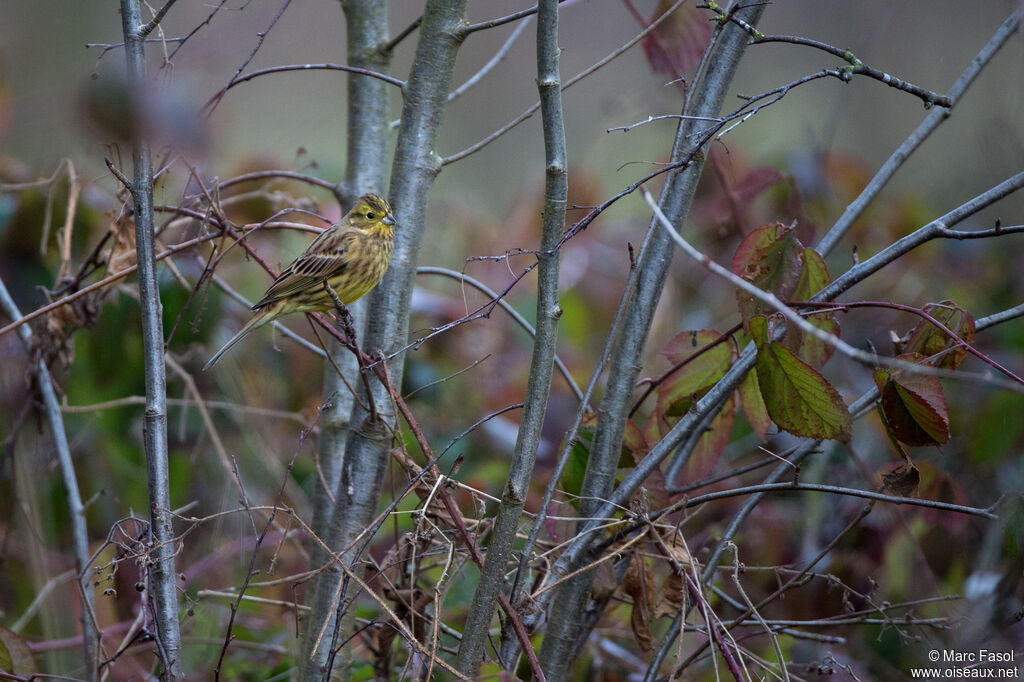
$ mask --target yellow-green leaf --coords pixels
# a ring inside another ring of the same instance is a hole
[[[738,391],[741,405],[748,422],[753,430],[762,441],[766,441],[772,426],[772,421],[768,413],[761,393],[756,371],[748,373],[739,387]]]
[[[948,369],[956,369],[965,359],[967,351],[962,347],[944,352],[957,345],[956,341],[929,321],[922,318],[912,331],[904,349],[908,353],[918,353],[928,359],[929,364]],[[928,314],[966,342],[972,343],[975,332],[975,322],[968,311],[947,300],[936,304],[928,304],[922,309]]]
[[[758,352],[755,365],[762,395],[769,415],[780,428],[799,436],[847,441],[851,434],[851,416],[838,391],[817,371],[779,343],[771,342],[763,345]]]
[[[731,345],[719,333],[712,330],[683,331],[672,339],[662,354],[674,364],[682,366],[668,377],[658,388],[658,412],[667,416],[678,416],[686,412],[693,396],[702,394],[719,380],[729,368],[733,358]]]

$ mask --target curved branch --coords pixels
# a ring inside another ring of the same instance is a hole
[[[841,49],[816,40],[795,36],[765,35],[755,31],[751,44],[776,43],[786,43],[812,47],[826,52],[847,61],[850,66],[842,68],[841,72],[845,74],[844,80],[848,80],[853,75],[863,75],[879,81],[920,98],[928,108],[936,105],[945,108],[952,107],[953,101],[951,97],[933,92],[866,65],[849,50]]]
[[[710,493],[688,499],[684,506],[688,508],[716,500],[759,493],[786,491],[787,490],[824,492],[886,502],[891,504],[915,506],[959,513],[993,520],[999,518],[990,508],[980,508],[939,501],[908,497],[888,495],[871,491],[824,484],[798,483],[765,483]]]
[[[611,53],[603,59],[566,81],[561,87],[562,92],[622,54],[645,37],[674,12],[686,0],[677,0],[673,5],[631,40]],[[444,158],[441,165],[447,165],[460,160],[476,152],[502,136],[532,116],[535,112],[541,108],[541,101],[537,102],[517,117],[504,126],[480,141],[461,151]],[[525,12],[530,13],[536,12],[536,7]]]
[[[1019,23],[1019,13],[1015,11],[1009,16],[953,84],[948,93],[951,102],[950,107],[933,110],[893,153],[886,161],[854,201],[849,204],[834,225],[819,243],[816,249],[823,255],[828,254],[907,159],[927,138],[930,134],[950,116],[952,107],[956,105],[974,80],[1000,49],[1017,30]]]
[[[233,80],[229,83],[224,92],[240,84],[265,75],[284,72],[293,71],[330,70],[342,71],[365,76],[377,79],[401,89],[405,88],[405,82],[396,78],[377,72],[368,69],[332,63],[310,63],[308,64],[284,65],[260,69]],[[220,93],[217,97],[223,97]],[[208,105],[213,102],[212,98]]]
[[[511,304],[507,303],[501,295],[495,292],[482,282],[468,275],[448,268],[429,266],[422,266],[417,269],[417,274],[434,274],[449,277],[470,285],[488,297],[500,307],[523,329],[532,337],[536,337],[536,330]],[[583,392],[573,378],[564,362],[556,355],[555,364],[570,389],[580,402],[585,398]]]

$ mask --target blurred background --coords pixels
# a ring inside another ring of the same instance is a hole
[[[207,181],[262,169],[293,170],[340,182],[345,162],[346,74],[334,71],[287,72],[258,78],[229,90],[207,119],[196,113],[227,84],[268,32],[245,72],[283,64],[345,63],[344,19],[337,1],[313,0],[291,4],[269,31],[282,2],[228,3],[203,27],[215,3],[178,2],[149,46],[161,131]],[[249,495],[270,501],[293,451],[303,448],[285,499],[307,518],[315,471],[310,442],[299,440],[321,401],[322,361],[271,332],[255,334],[210,373],[197,373],[214,348],[248,318],[248,309],[215,289],[189,296],[202,264],[187,254],[161,270],[168,349],[182,372],[169,372],[174,504],[197,504],[197,517],[237,505],[237,490],[224,456],[237,456]],[[859,76],[847,84],[829,78],[795,89],[715,143],[685,233],[724,265],[743,236],[766,221],[797,222],[803,243],[814,245],[880,166],[928,112],[914,96]],[[130,171],[120,48],[121,22],[116,3],[7,2],[0,42],[0,183],[25,183],[47,177],[70,158],[82,188],[70,242],[76,268],[108,229],[122,201],[104,158]],[[68,406],[66,418],[97,543],[117,519],[146,511],[139,397],[143,392],[137,306],[130,279],[77,311],[75,320],[46,321],[55,376]],[[1024,41],[1018,32],[977,80],[952,115],[908,162],[828,260],[833,276],[908,233],[1024,168]],[[680,111],[684,89],[710,29],[705,13],[687,5],[666,35],[674,63],[638,45],[564,92],[572,206],[594,206],[652,170],[669,155],[676,120],[655,121],[626,131],[607,130]],[[501,291],[533,259],[471,260],[536,247],[543,185],[543,146],[536,115],[475,154],[443,168],[432,191],[420,263],[464,271]],[[759,27],[765,34],[795,34],[849,49],[868,65],[943,94],[1019,2],[789,0],[770,4]],[[0,616],[5,623],[26,611],[44,579],[67,568],[63,498],[44,429],[25,408],[27,357],[14,334],[0,336],[0,413],[3,553]],[[498,311],[491,318],[459,327],[409,353],[404,389],[422,389],[411,402],[438,450],[480,417],[521,401],[530,355],[529,338]],[[931,490],[983,506],[1022,486],[1022,397],[978,383],[960,383],[950,398],[954,441],[921,454]],[[627,244],[640,245],[650,214],[640,197],[626,197],[565,246],[559,354],[581,386],[589,377],[629,266]],[[979,318],[1022,302],[1021,238],[924,246],[846,296],[916,305],[951,298]],[[885,582],[893,599],[915,597],[914,571],[928,563],[933,587],[959,592],[985,531],[959,519],[916,516],[911,547],[891,539],[900,533],[885,523],[869,524],[854,545],[871,551],[840,553],[836,573]],[[25,313],[43,305],[63,274],[58,234],[70,189],[63,178],[53,188],[0,193],[0,275]],[[537,100],[532,26],[527,28],[492,72],[448,108],[436,151],[442,158],[458,153],[512,120]],[[566,81],[630,40],[670,3],[660,0],[567,0],[561,18],[562,78]],[[642,375],[657,376],[670,365],[659,353],[682,330],[727,329],[739,320],[732,292],[679,255],[661,303]],[[181,559],[189,602],[215,615],[190,633],[219,643],[222,604],[198,600],[197,589],[235,584],[248,563],[244,519],[198,530]],[[813,554],[831,528],[829,507],[778,504],[765,514],[772,531],[750,536],[745,547],[765,566]],[[732,83],[737,95],[754,95],[840,62],[824,53],[790,44],[752,46]],[[464,482],[499,495],[519,417],[514,413],[493,419],[453,449],[445,464],[462,455]],[[409,342],[485,300],[452,280],[419,278]],[[261,196],[230,209],[236,223],[258,222],[286,205],[310,208],[331,220],[343,212],[330,193],[296,182],[276,182]],[[859,468],[831,449],[820,470],[859,477],[896,461],[879,423],[858,425]],[[916,321],[886,310],[845,314],[843,336],[856,346],[891,351],[889,329],[905,333]],[[577,403],[564,380],[556,375],[538,478],[541,485]],[[517,29],[513,24],[469,36],[459,54],[454,85],[470,79]],[[1013,322],[978,338],[979,347],[1021,372],[1024,324]],[[235,252],[217,272],[252,300],[270,283],[263,271]],[[275,231],[252,239],[271,264],[285,264],[303,249],[310,235]],[[1024,223],[1024,197],[1015,195],[965,222],[964,229]],[[865,369],[837,358],[828,370],[849,403],[873,382]],[[257,616],[242,621],[250,636],[288,646],[288,619],[275,612],[262,627]],[[897,665],[898,653],[865,637],[861,659],[880,680]],[[131,619],[133,575],[111,575],[125,597],[104,602],[109,623]],[[179,204],[191,186],[178,165],[157,186],[157,204]],[[750,429],[739,418],[726,460],[741,463],[751,450]],[[391,32],[395,35],[420,15],[421,2],[393,2]],[[526,4],[473,2],[469,21],[493,19]],[[194,406],[196,389],[207,399],[224,448],[216,447]],[[405,79],[415,50],[415,32],[396,51],[390,75]],[[508,297],[517,310],[533,319],[532,279],[527,278]],[[26,637],[71,636],[53,614],[49,623],[29,621]],[[291,551],[278,571],[304,571],[302,552]],[[133,245],[114,240],[114,252],[130,260]],[[169,67],[162,63],[197,26]],[[439,384],[430,384],[478,362],[472,370]],[[303,319],[288,326],[312,339]],[[50,553],[28,558],[36,541]],[[708,537],[729,508],[709,520]],[[392,112],[397,119],[402,103],[395,91]],[[196,233],[190,224],[167,238]],[[964,369],[986,369],[970,359]]]

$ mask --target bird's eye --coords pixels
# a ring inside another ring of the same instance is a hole
[[[374,220],[376,218],[376,214],[372,212],[370,212],[366,214],[366,218],[370,220]]]

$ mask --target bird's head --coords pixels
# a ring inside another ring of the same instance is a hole
[[[375,194],[366,194],[356,200],[348,215],[350,225],[359,229],[368,230],[383,225],[389,227],[394,226],[396,222],[388,202],[383,198]]]

